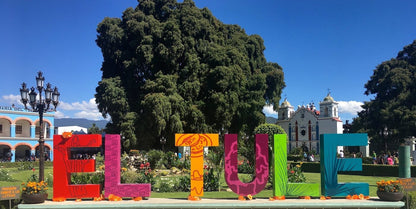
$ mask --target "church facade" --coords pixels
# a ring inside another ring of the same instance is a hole
[[[276,124],[281,126],[286,131],[288,138],[288,148],[287,146],[288,154],[292,149],[300,147],[305,151],[314,151],[318,154],[320,152],[319,147],[319,140],[320,134],[332,133],[341,134],[343,133],[343,124],[338,114],[338,103],[333,99],[329,93],[319,104],[319,109],[318,111],[313,103],[307,105],[299,106],[295,112],[294,107],[285,99],[278,110],[278,120]]]

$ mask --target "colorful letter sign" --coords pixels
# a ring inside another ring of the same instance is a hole
[[[203,148],[207,146],[219,146],[219,139],[218,134],[175,134],[175,146],[187,146],[191,147],[191,151],[190,155],[191,161],[191,196],[196,196],[200,197],[203,196]]]
[[[96,134],[88,135],[58,135],[54,135],[54,159],[53,166],[54,186],[53,198],[56,199],[101,197],[101,186],[97,184],[71,185],[71,173],[82,172],[95,172],[95,160],[70,159],[71,148],[96,147],[101,147],[101,135]],[[328,196],[344,196],[358,194],[369,195],[369,185],[365,183],[338,183],[337,171],[358,171],[362,169],[362,162],[361,158],[346,159],[337,157],[337,146],[367,146],[367,134],[323,134],[320,139],[321,175],[321,195]],[[269,172],[269,157],[268,134],[256,134],[255,153],[256,158],[255,169],[255,179],[249,183],[242,183],[238,177],[238,146],[236,134],[225,134],[224,146],[225,179],[230,189],[239,195],[245,196],[258,194],[267,184]],[[106,135],[105,160],[105,196],[107,197],[111,194],[122,197],[150,197],[151,184],[120,184],[120,135]],[[273,196],[319,196],[319,184],[288,183],[287,170],[287,147],[285,134],[274,135],[273,148],[274,155],[273,166]],[[190,153],[191,165],[191,192],[190,196],[197,197],[203,196],[203,149],[207,146],[219,146],[219,134],[175,134],[175,146],[188,146],[192,149]]]
[[[225,137],[224,147],[225,157],[225,172],[224,176],[227,184],[233,192],[244,196],[249,194],[254,195],[258,193],[263,190],[267,183],[268,179],[269,172],[268,153],[268,134],[256,134],[256,141],[255,145],[256,149],[255,177],[252,182],[248,183],[243,183],[239,180],[238,175],[238,152],[237,134],[226,134]]]
[[[288,183],[287,164],[287,141],[286,143],[287,135],[285,134],[275,134],[274,137],[273,149],[274,153],[273,179],[273,195],[276,196],[319,196],[319,184],[294,183]]]
[[[366,183],[346,183],[338,184],[337,171],[362,171],[362,158],[350,158],[352,159],[337,158],[337,146],[366,146],[368,143],[367,138],[367,134],[323,134],[320,136],[321,164],[320,162],[321,170],[321,194],[327,196],[344,196],[358,194],[369,195],[369,185]]]
[[[120,135],[111,134],[105,136],[105,197],[107,197],[111,194],[116,195],[122,197],[149,197],[151,190],[151,184],[120,184],[120,155],[121,157]]]
[[[95,160],[91,160],[69,159],[70,155],[70,149],[74,147],[100,147],[102,143],[101,140],[101,135],[97,134],[93,134],[91,135],[72,135],[71,137],[65,138],[61,135],[54,135],[54,156],[53,167],[54,165],[53,174],[54,180],[53,189],[54,187],[53,194],[54,198],[78,198],[99,197],[101,193],[101,189],[99,184],[73,185],[70,184],[71,180],[71,173],[78,172],[95,172]]]

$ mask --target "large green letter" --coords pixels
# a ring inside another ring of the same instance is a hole
[[[274,136],[273,151],[274,149],[273,178],[273,195],[276,196],[319,196],[319,184],[294,183],[288,183],[287,168],[287,151],[286,138],[287,138],[286,134],[275,134]]]

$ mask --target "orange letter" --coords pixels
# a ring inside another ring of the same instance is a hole
[[[175,146],[187,146],[191,147],[191,151],[190,155],[191,159],[191,196],[199,196],[199,197],[203,196],[203,148],[206,146],[219,146],[219,138],[218,134],[175,134]]]

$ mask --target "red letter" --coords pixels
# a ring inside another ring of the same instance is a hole
[[[70,185],[71,179],[71,173],[76,172],[95,172],[95,160],[69,160],[70,152],[70,148],[75,147],[101,147],[101,135],[97,134],[93,134],[91,135],[74,135],[68,138],[65,138],[61,135],[54,135],[54,156],[53,167],[54,165],[53,174],[54,179],[53,188],[53,198],[84,198],[99,197],[101,193],[101,189],[99,184],[74,185]]]

